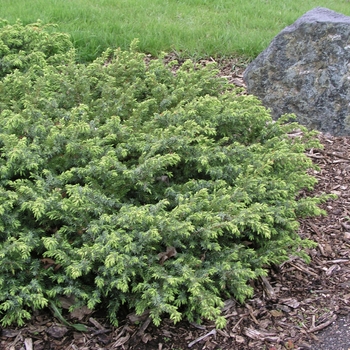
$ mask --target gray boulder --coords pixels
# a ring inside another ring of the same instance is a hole
[[[260,98],[265,106],[271,110],[273,118],[277,119],[285,113],[295,113],[299,123],[313,129],[339,136],[350,135],[350,17],[335,12],[325,8],[318,7],[306,13],[294,23],[281,31],[273,40],[267,49],[260,54],[247,68],[244,74],[244,78],[248,92]]]

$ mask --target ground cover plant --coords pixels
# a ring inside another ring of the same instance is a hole
[[[40,19],[46,23],[58,23],[60,31],[70,33],[75,46],[79,49],[79,60],[90,60],[97,57],[107,47],[127,49],[133,38],[140,38],[140,50],[157,56],[161,51],[175,51],[182,55],[194,58],[240,55],[250,58],[257,56],[281,30],[306,12],[317,6],[321,6],[350,16],[350,8],[347,0],[307,0],[303,1],[267,0],[181,0],[173,1],[155,0],[151,1],[143,0],[96,0],[30,0],[30,7],[27,0],[1,0],[0,5],[1,17],[13,23],[18,19],[30,24]]]
[[[175,73],[171,68],[176,62],[165,64],[161,58],[147,62],[134,41],[129,50],[108,50],[91,63],[77,63],[75,50],[67,35],[58,32],[54,37],[45,25],[38,23],[25,26],[19,23],[13,26],[4,24],[0,32],[0,185],[0,312],[2,325],[23,324],[33,311],[49,306],[60,308],[59,297],[75,295],[72,309],[86,306],[90,309],[105,308],[112,323],[117,324],[121,306],[141,313],[148,312],[157,326],[165,314],[175,322],[184,319],[199,322],[203,319],[215,320],[217,327],[223,327],[226,321],[220,314],[224,299],[232,296],[242,303],[254,291],[249,282],[265,274],[269,265],[284,262],[292,253],[308,258],[302,249],[313,245],[311,241],[301,239],[297,233],[298,217],[322,214],[317,205],[325,198],[298,197],[300,190],[313,187],[315,179],[306,173],[314,166],[305,153],[306,148],[318,145],[313,133],[294,123],[284,123],[289,117],[273,122],[268,111],[252,96],[244,96],[225,80],[216,76],[215,65],[199,69],[189,60]],[[304,130],[301,137],[290,137],[289,133],[297,128]]]

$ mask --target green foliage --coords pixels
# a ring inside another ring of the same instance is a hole
[[[221,328],[226,322],[219,314],[225,297],[233,296],[241,302],[254,293],[248,281],[265,274],[269,265],[285,261],[292,254],[304,254],[302,249],[313,244],[297,236],[298,217],[321,214],[318,204],[322,198],[297,198],[300,189],[311,188],[316,182],[306,171],[314,165],[304,154],[306,147],[317,146],[314,135],[304,130],[303,138],[289,138],[288,133],[301,125],[272,122],[269,112],[252,96],[242,96],[224,80],[216,76],[217,72],[213,66],[197,69],[191,61],[186,62],[176,74],[160,59],[145,63],[143,54],[137,52],[135,41],[129,51],[109,50],[91,64],[78,64],[66,36],[57,34],[53,48],[44,44],[49,40],[44,27],[39,23],[29,26],[4,26],[0,32],[2,42],[0,96],[0,311],[2,325],[23,324],[30,316],[30,311],[58,303],[59,296],[75,295],[76,307],[86,305],[91,309],[106,307],[111,322],[118,323],[118,311],[123,303],[140,314],[148,309],[156,326],[167,313],[175,323],[183,318],[198,321],[202,318],[214,320]],[[16,64],[18,56],[23,64]]]
[[[26,71],[29,67],[42,66],[54,59],[55,55],[64,53],[73,48],[73,44],[71,43],[67,34],[49,32],[49,27],[56,27],[53,25],[44,25],[39,21],[24,27],[19,20],[15,25],[10,25],[5,21],[0,19],[0,76],[1,78],[17,69],[21,71]]]

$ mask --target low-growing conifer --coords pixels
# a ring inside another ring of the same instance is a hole
[[[299,192],[306,188],[311,189],[316,181],[307,171],[314,166],[305,153],[306,148],[319,146],[314,133],[295,123],[286,123],[286,117],[274,123],[269,113],[255,97],[244,95],[218,75],[215,66],[198,67],[188,60],[175,72],[173,63],[165,64],[162,58],[146,61],[144,54],[138,52],[136,40],[128,51],[108,50],[91,63],[78,63],[74,48],[67,35],[52,31],[40,22],[24,26],[19,22],[14,25],[2,23],[0,31],[0,316],[2,325],[23,324],[31,315],[32,311],[59,304],[59,297],[75,296],[73,308],[85,305],[91,309],[105,308],[112,323],[117,324],[121,305],[141,314],[147,310],[157,326],[165,315],[175,322],[185,319],[198,322],[202,319],[214,320],[219,328],[226,324],[221,312],[224,299],[232,297],[241,303],[254,293],[250,281],[266,274],[266,267],[286,261],[293,253],[307,258],[304,249],[314,244],[298,235],[298,217],[322,214],[318,205],[324,198],[300,197]],[[287,134],[298,127],[304,132],[300,138],[291,138]]]

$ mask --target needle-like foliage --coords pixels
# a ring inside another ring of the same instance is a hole
[[[147,309],[157,326],[165,314],[175,322],[184,318],[195,322],[203,318],[215,320],[218,327],[224,326],[225,320],[220,314],[224,298],[233,297],[241,302],[254,293],[249,281],[265,274],[269,265],[283,262],[292,254],[304,254],[302,249],[313,244],[297,236],[298,217],[322,214],[317,205],[323,199],[297,196],[301,189],[314,187],[315,181],[307,172],[314,165],[305,155],[305,149],[317,144],[314,135],[296,124],[272,121],[269,113],[255,97],[242,95],[217,74],[214,66],[199,68],[188,60],[176,73],[160,59],[146,63],[143,54],[137,52],[134,41],[129,51],[107,51],[92,63],[78,64],[68,36],[56,33],[54,40],[41,23],[24,26],[18,23],[13,26],[4,25],[0,31],[0,310],[2,325],[23,324],[31,315],[32,310],[44,308],[51,302],[57,304],[60,296],[75,296],[75,308],[84,305],[91,309],[106,308],[111,322],[117,324],[118,312],[123,304],[141,314]],[[303,137],[291,138],[287,134],[296,128],[304,129]]]

